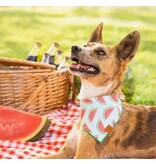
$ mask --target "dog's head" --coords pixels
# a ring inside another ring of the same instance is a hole
[[[103,23],[100,23],[95,29],[92,33],[88,42],[85,46],[72,46],[71,51],[71,57],[74,62],[70,66],[70,71],[75,75],[79,76],[83,79],[85,79],[97,86],[101,86],[114,80],[121,81],[121,78],[126,68],[127,63],[130,62],[135,55],[136,51],[137,51],[140,39],[140,35],[138,31],[134,31],[129,34],[122,40],[117,44],[114,46],[109,46],[102,44],[102,33]]]

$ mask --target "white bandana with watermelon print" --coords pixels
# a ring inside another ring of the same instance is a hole
[[[81,118],[81,124],[84,129],[85,130],[93,137],[99,142],[102,143],[108,134],[110,134],[113,129],[119,120],[121,116],[123,108],[122,107],[122,103],[120,99],[116,96],[114,95],[110,95],[112,96],[101,96],[92,98],[84,99],[80,100]]]

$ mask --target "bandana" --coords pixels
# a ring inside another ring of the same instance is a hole
[[[81,113],[80,111],[81,121],[81,125],[85,131],[86,131],[99,142],[102,143],[106,137],[107,136],[111,133],[113,129],[119,120],[121,116],[123,108],[122,107],[122,103],[120,99],[116,96],[114,95],[110,95],[112,96],[102,96],[85,99],[80,100],[80,107]]]

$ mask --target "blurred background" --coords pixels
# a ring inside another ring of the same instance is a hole
[[[86,44],[91,32],[99,22],[104,21],[103,40],[106,45],[113,45],[117,43],[130,32],[134,30],[140,31],[141,35],[141,40],[139,49],[135,58],[130,64],[135,82],[135,91],[130,103],[139,104],[143,103],[149,105],[156,104],[156,20],[156,7],[0,7],[0,57],[11,57],[25,59],[27,55],[36,41],[40,41],[43,45],[39,53],[40,56],[49,49],[50,45],[56,40],[60,45],[60,49],[64,50],[64,55],[70,55],[70,47],[75,44],[80,45]],[[132,81],[127,81],[128,85],[131,85]]]

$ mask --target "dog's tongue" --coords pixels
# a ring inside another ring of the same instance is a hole
[[[80,69],[80,68],[84,69],[88,69],[92,67],[91,66],[79,64],[73,64],[69,67]]]

